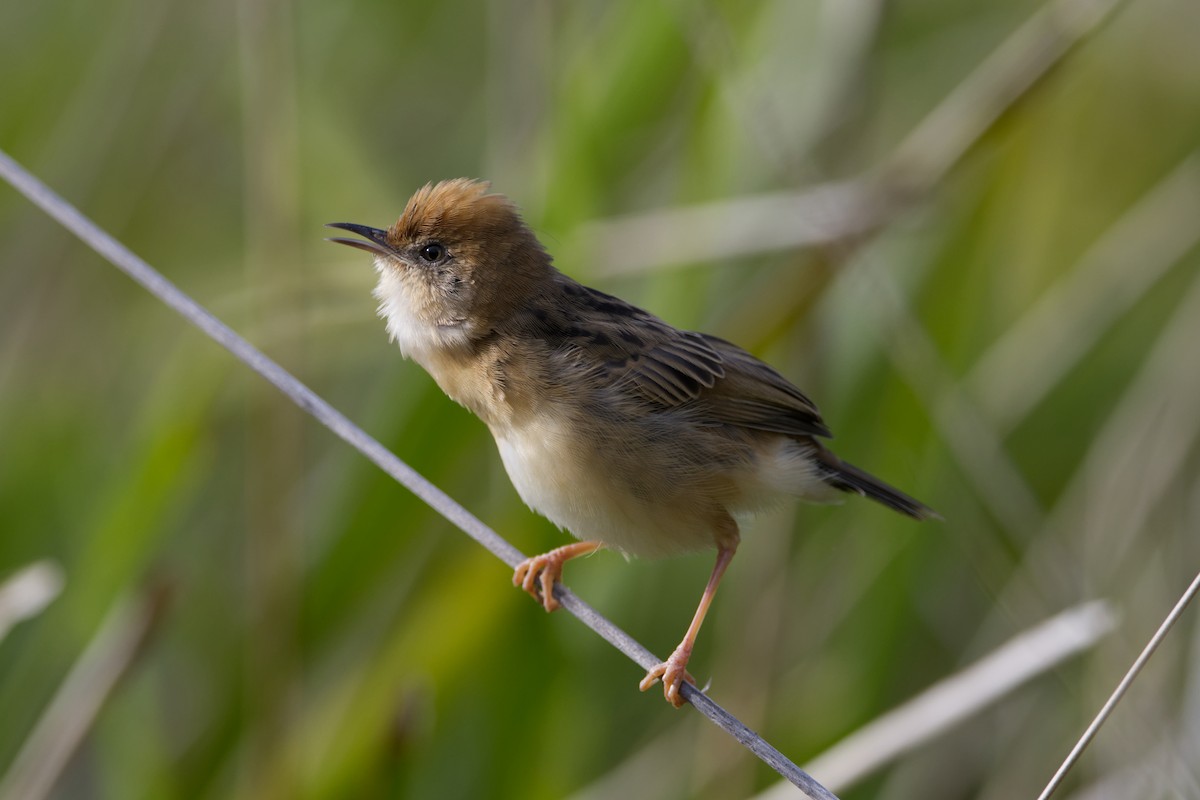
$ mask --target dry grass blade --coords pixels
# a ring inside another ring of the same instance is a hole
[[[1050,519],[1050,529],[1086,531],[1088,572],[1096,580],[1110,580],[1137,545],[1136,532],[1141,531],[1160,501],[1186,465],[1194,443],[1200,436],[1200,417],[1194,412],[1200,403],[1200,371],[1180,367],[1190,359],[1200,335],[1200,278],[1195,278],[1145,358],[1139,371],[1096,436]]]
[[[1004,449],[1002,439],[969,396],[955,380],[928,333],[916,318],[904,296],[886,270],[877,270],[873,276],[880,316],[887,324],[883,344],[897,369],[928,410],[934,423],[964,472],[973,483],[980,497],[1010,533],[1041,529],[1044,522],[1043,509],[1022,473]]]
[[[928,191],[961,159],[990,126],[1066,54],[1110,16],[1120,0],[1058,0],[1037,12],[946,97],[904,140],[874,176],[797,191],[738,198],[697,206],[662,210],[592,222],[578,229],[578,246],[597,271],[616,274],[834,242],[861,234],[883,223],[903,205],[897,202]]]
[[[64,581],[61,568],[49,561],[39,561],[20,570],[0,584],[0,641],[2,641],[14,625],[39,613],[61,593]]]
[[[965,382],[999,430],[1011,430],[1054,387],[1117,318],[1158,282],[1200,239],[1200,228],[1190,222],[1200,217],[1200,160],[1193,154],[1149,192],[1100,238],[1072,271],[1042,295],[1038,302],[979,358]],[[1052,349],[1041,345],[1049,340],[1057,344]]]
[[[119,681],[136,661],[161,614],[167,594],[160,589],[150,589],[138,597],[118,602],[108,614],[97,633],[79,658],[20,750],[0,785],[0,800],[39,800],[49,795],[70,758],[92,725],[101,708]]]
[[[1094,31],[1120,5],[1120,0],[1055,0],[1037,11],[944,99],[897,148],[882,170],[883,183],[892,191],[906,196],[924,193],[941,180],[993,123],[1077,44]]]
[[[882,208],[867,183],[856,181],[820,185],[806,190],[734,198],[709,204],[663,210],[596,221],[582,226],[577,234],[578,244],[597,273],[613,274],[637,272],[662,267],[809,246],[841,240],[867,231],[878,225]],[[638,241],[638,248],[627,247],[630,241]]]
[[[838,791],[844,790],[888,763],[940,735],[1033,678],[1049,670],[1066,659],[1091,647],[1115,627],[1115,616],[1105,602],[1094,601],[1067,610],[1018,635],[972,665],[941,681],[899,707],[883,715],[841,741],[809,763],[808,769]],[[759,795],[756,800],[782,800],[790,790],[781,784]]]

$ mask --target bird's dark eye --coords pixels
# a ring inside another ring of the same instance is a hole
[[[445,256],[446,252],[445,247],[441,244],[437,242],[432,242],[422,247],[419,252],[420,258],[427,263],[434,263],[441,260]]]

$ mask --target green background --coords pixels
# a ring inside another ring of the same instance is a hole
[[[519,503],[486,430],[389,344],[374,309],[369,259],[321,241],[331,220],[387,226],[420,184],[448,177],[483,176],[520,205],[564,272],[685,326],[735,340],[774,364],[820,404],[840,454],[940,509],[946,522],[918,525],[853,497],[842,508],[781,507],[748,530],[691,662],[713,697],[799,763],[1029,627],[1082,600],[1108,599],[1121,616],[1113,635],[843,793],[844,798],[1030,798],[1041,788],[1200,564],[1200,6],[1192,0],[1128,1],[952,159],[865,236],[814,246],[745,245],[706,259],[687,247],[715,231],[666,228],[666,244],[596,221],[810,187],[872,173],[925,175],[922,159],[897,148],[952,91],[979,99],[969,75],[1039,9],[1039,3],[686,1],[367,3],[48,0],[0,5],[0,146],[527,554],[568,540]],[[0,577],[45,558],[62,568],[62,596],[0,641],[0,776],[37,744],[35,726],[80,745],[52,779],[54,798],[748,797],[778,777],[696,714],[635,690],[642,672],[564,613],[549,617],[510,584],[507,569],[8,188],[0,186]],[[1173,634],[1073,776],[1070,788],[1132,786],[1116,796],[1194,796],[1200,783],[1200,632],[1193,612]],[[709,553],[656,563],[603,554],[570,565],[566,581],[577,593],[661,656],[681,637],[711,565]],[[94,664],[105,647],[115,681],[85,671],[55,716],[46,711],[77,664]],[[748,223],[731,211],[718,237]]]

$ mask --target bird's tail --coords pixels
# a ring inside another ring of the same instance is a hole
[[[831,452],[822,448],[817,459],[824,480],[830,485],[842,491],[860,494],[917,520],[942,519],[938,513],[924,504],[862,470],[840,459]]]

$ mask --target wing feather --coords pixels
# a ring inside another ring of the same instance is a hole
[[[740,347],[714,336],[676,329],[656,317],[613,296],[583,286],[563,276],[563,291],[571,310],[564,316],[559,309],[534,312],[536,334],[550,342],[570,346],[607,375],[609,379],[653,408],[669,409],[687,406],[700,424],[727,425],[791,436],[831,436],[814,403],[778,372]]]

